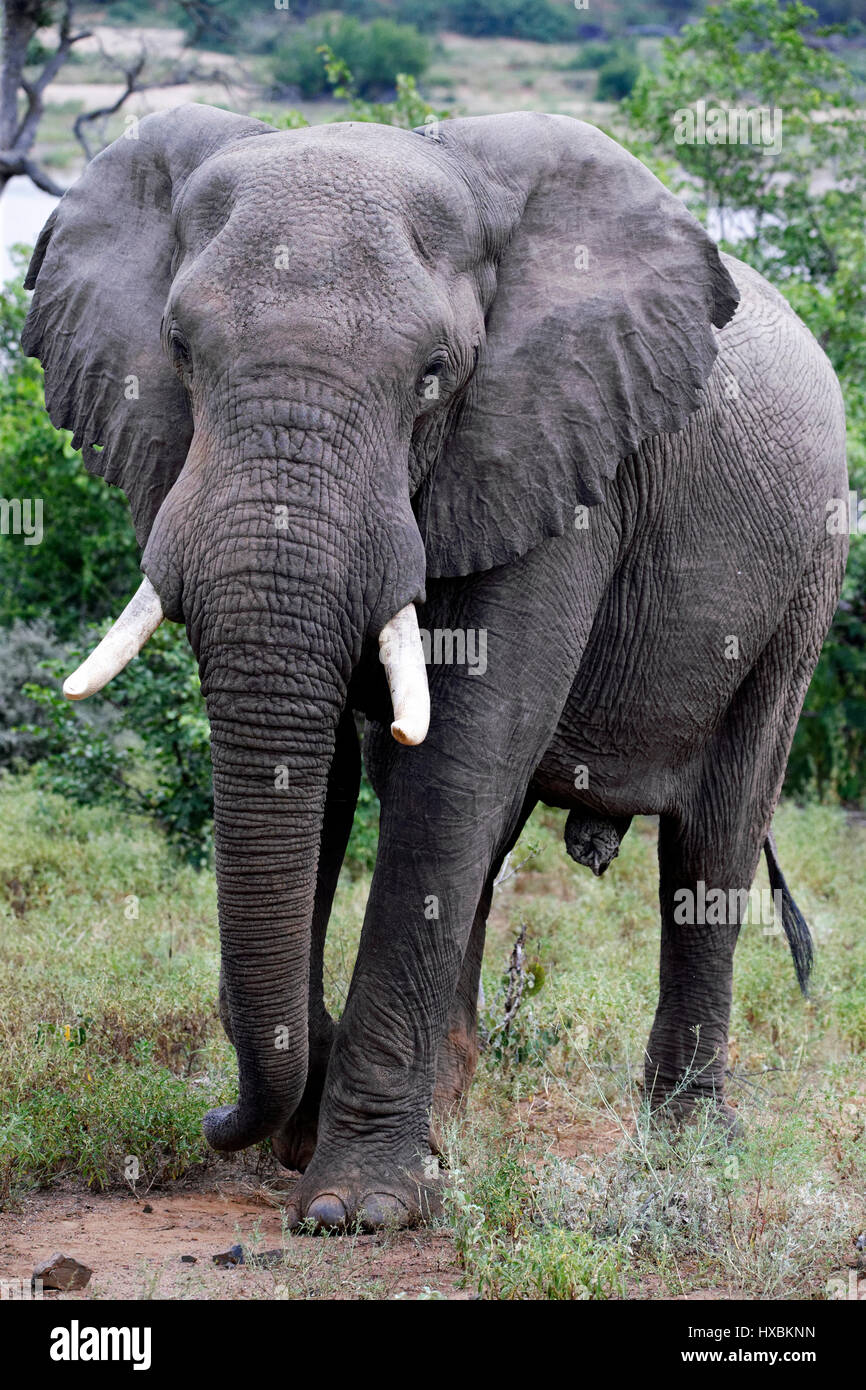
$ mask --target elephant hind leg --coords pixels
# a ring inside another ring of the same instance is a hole
[[[492,878],[479,904],[471,931],[454,1000],[450,1009],[446,1032],[439,1046],[430,1131],[430,1151],[442,1156],[443,1126],[448,1120],[461,1114],[465,1108],[467,1095],[479,1058],[477,1011],[486,928],[492,893]]]
[[[805,983],[811,963],[811,937],[781,874],[770,828],[799,714],[836,598],[817,559],[783,622],[742,683],[724,719],[706,749],[701,773],[695,780],[681,812],[661,818],[659,840],[660,896],[662,923],[659,1002],[647,1050],[645,1073],[647,1091],[655,1106],[666,1102],[679,1111],[687,1110],[701,1097],[713,1099],[728,1120],[734,1114],[725,1107],[724,1089],[734,950],[762,847],[766,851],[772,889],[781,893],[782,925],[790,943],[801,985]],[[824,587],[823,612],[814,605],[822,576]]]
[[[659,1000],[645,1056],[645,1087],[654,1110],[664,1108],[674,1118],[684,1118],[701,1099],[715,1103],[726,1122],[735,1118],[724,1102],[734,952],[742,914],[738,890],[751,884],[760,843],[750,845],[747,839],[728,843],[722,852],[701,820],[684,823],[674,817],[662,816],[659,833],[660,898],[662,921]]]
[[[536,796],[530,792],[525,799],[518,821],[505,845],[495,858],[477,907],[445,1033],[439,1046],[430,1130],[430,1150],[441,1156],[444,1122],[464,1112],[468,1092],[476,1069],[480,1051],[478,1035],[478,1005],[487,921],[491,906],[496,878],[507,856],[516,843],[537,801]]]

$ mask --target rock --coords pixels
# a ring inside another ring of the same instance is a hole
[[[193,1264],[197,1263],[197,1257],[190,1255],[184,1255],[180,1257],[182,1262],[188,1264]]]
[[[32,1274],[32,1280],[42,1279],[43,1288],[64,1291],[75,1291],[85,1288],[93,1273],[91,1269],[71,1256],[56,1252],[48,1259],[37,1265]]]
[[[153,1214],[153,1207],[149,1204],[145,1204],[142,1209],[144,1214]]]
[[[214,1263],[222,1267],[231,1267],[244,1264],[244,1254],[241,1244],[236,1244],[227,1251],[216,1254],[212,1257]]]

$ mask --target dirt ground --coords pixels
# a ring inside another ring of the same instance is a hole
[[[147,1197],[71,1191],[34,1193],[0,1216],[0,1279],[30,1278],[35,1265],[57,1252],[72,1256],[94,1270],[87,1288],[77,1293],[45,1293],[53,1299],[230,1299],[311,1297],[318,1298],[472,1298],[472,1293],[459,1288],[461,1276],[449,1234],[424,1230],[388,1236],[284,1237],[279,1210],[257,1197],[249,1182],[222,1182],[217,1189],[152,1193]],[[238,1244],[261,1252],[286,1249],[283,1262],[267,1268],[216,1265],[213,1257]]]
[[[53,1300],[231,1299],[473,1299],[477,1294],[465,1286],[451,1235],[442,1229],[384,1234],[319,1237],[288,1235],[282,1228],[279,1200],[289,1193],[294,1180],[286,1174],[277,1186],[243,1170],[234,1176],[145,1194],[82,1191],[67,1179],[61,1187],[22,1196],[0,1214],[0,1280],[30,1279],[35,1266],[57,1252],[72,1257],[94,1270],[86,1289],[75,1293],[44,1292]],[[542,1132],[551,1153],[580,1162],[608,1151],[620,1137],[618,1127],[612,1123],[577,1124],[555,1097],[543,1093],[521,1102],[514,1112],[514,1127]],[[216,1264],[214,1258],[239,1245],[252,1257],[267,1252],[265,1266]],[[679,1297],[699,1300],[738,1297],[731,1289],[689,1289]],[[634,1287],[628,1296],[640,1299],[666,1297],[661,1285]]]
[[[168,1299],[177,1300],[289,1299],[468,1300],[478,1296],[464,1286],[451,1235],[442,1231],[413,1231],[381,1236],[362,1235],[334,1237],[283,1236],[279,1210],[256,1199],[244,1184],[222,1183],[217,1190],[192,1190],[152,1194],[146,1200],[129,1194],[99,1194],[73,1191],[36,1193],[16,1203],[16,1210],[0,1213],[0,1280],[29,1279],[36,1264],[58,1251],[92,1267],[93,1275],[85,1290],[73,1293],[45,1292],[44,1297],[59,1301]],[[284,1250],[283,1262],[266,1268],[217,1265],[213,1258],[237,1244],[260,1252]],[[676,1301],[726,1300],[743,1296],[728,1288],[700,1288],[683,1292]],[[661,1284],[631,1289],[630,1297],[640,1299],[666,1297]]]

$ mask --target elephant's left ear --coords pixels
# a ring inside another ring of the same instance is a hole
[[[486,339],[455,430],[418,498],[419,520],[426,538],[430,576],[458,576],[505,563],[573,525],[575,505],[599,503],[619,463],[650,436],[680,430],[698,406],[717,351],[712,327],[727,324],[738,304],[738,292],[707,232],[645,166],[596,128],[568,117],[519,113],[442,122],[426,131],[475,192],[497,288],[486,310]]]

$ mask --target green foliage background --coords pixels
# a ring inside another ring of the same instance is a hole
[[[821,343],[839,377],[846,403],[850,486],[866,496],[866,130],[862,94],[849,68],[828,48],[814,46],[816,11],[797,0],[728,0],[664,45],[660,71],[643,73],[625,109],[632,125],[632,148],[706,220],[712,214],[722,230],[724,248],[753,265],[779,288]],[[854,534],[842,599],[809,692],[789,761],[787,791],[861,804],[866,794],[866,537]],[[769,106],[782,111],[782,150],[770,157],[755,144],[675,144],[672,116],[700,100],[712,106]],[[745,213],[750,226],[745,240],[724,241],[724,230],[734,216]],[[816,169],[831,179],[815,180]]]

